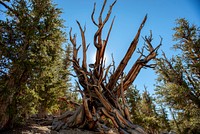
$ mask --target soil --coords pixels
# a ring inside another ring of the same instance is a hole
[[[12,130],[8,130],[1,132],[0,133],[3,134],[100,134],[96,132],[94,132],[84,130],[76,129],[65,130],[61,130],[60,132],[53,131],[51,130],[51,126],[44,126],[37,124],[28,124],[27,126],[23,126],[14,128]]]
[[[27,124],[26,126],[22,126],[16,127],[10,130],[5,130],[7,131],[0,132],[2,134],[49,134],[51,133],[51,129],[49,128],[52,126],[42,126],[38,124]]]
[[[95,132],[86,130],[76,129],[78,128],[66,130],[60,130],[59,132],[55,131],[53,131],[52,132],[50,123],[49,125],[41,125],[44,124],[44,121],[40,120],[36,121],[30,120],[32,121],[27,122],[27,124],[23,126],[12,128],[14,129],[2,131],[1,130],[0,134],[100,134],[99,132]],[[115,134],[115,133],[111,131],[106,134]]]
[[[0,134],[101,134],[98,132],[91,131],[78,129],[77,128],[68,130],[60,130],[59,132],[51,130],[51,126],[52,118],[48,119],[50,118],[43,119],[33,118],[29,120],[28,120],[26,124],[26,125],[15,127],[13,129],[2,131],[0,131]],[[111,130],[106,133],[108,134],[117,134]]]

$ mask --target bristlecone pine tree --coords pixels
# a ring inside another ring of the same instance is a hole
[[[80,46],[77,47],[76,39],[76,35],[72,36],[72,28],[70,31],[70,40],[73,46],[73,57],[72,61],[74,70],[78,79],[77,83],[79,84],[79,91],[82,96],[82,104],[74,111],[69,111],[54,120],[52,125],[54,130],[57,130],[69,128],[82,128],[92,130],[96,130],[105,133],[109,130],[108,125],[105,124],[108,119],[111,123],[117,130],[120,133],[129,134],[127,133],[138,134],[143,134],[147,133],[138,125],[134,125],[131,121],[131,117],[128,106],[126,102],[125,92],[135,79],[138,74],[143,67],[151,67],[154,65],[147,65],[148,62],[156,57],[158,49],[162,42],[154,49],[151,43],[152,39],[152,34],[148,37],[144,37],[146,44],[144,48],[149,52],[147,55],[144,55],[144,49],[139,51],[140,55],[126,76],[123,75],[124,70],[132,55],[136,48],[139,39],[140,33],[146,21],[147,16],[145,16],[138,30],[136,35],[130,45],[125,55],[116,69],[111,65],[105,68],[104,56],[110,33],[114,22],[114,17],[113,19],[105,39],[106,40],[102,39],[102,35],[104,27],[109,18],[111,14],[112,9],[116,2],[115,0],[111,5],[104,20],[102,17],[107,0],[104,0],[104,2],[99,15],[98,22],[96,22],[94,17],[95,11],[95,4],[91,17],[92,21],[98,29],[94,35],[94,45],[96,48],[96,56],[95,63],[88,65],[87,62],[87,50],[88,46],[86,44],[85,31],[86,29],[81,27],[80,23],[77,21],[78,26],[80,29],[82,40],[82,54],[83,52],[82,64],[77,56],[79,51]]]
[[[194,134],[200,133],[200,74],[200,33],[199,26],[191,25],[186,19],[180,18],[182,19],[177,19],[175,29],[174,27],[175,32],[173,37],[176,42],[173,46],[174,50],[179,50],[179,55],[168,58],[164,52],[161,58],[156,59],[157,63],[156,72],[158,74],[156,90],[155,90],[159,100],[163,104],[169,107],[172,115],[174,125],[171,127],[178,133],[183,134],[196,133]]]
[[[0,5],[2,8],[0,15],[0,88],[0,131],[14,127],[17,124],[24,124],[27,118],[37,113],[41,117],[45,117],[48,113],[57,112],[62,105],[58,102],[58,98],[69,96],[68,92],[69,86],[69,67],[70,65],[65,58],[70,57],[71,51],[68,46],[65,57],[62,48],[63,44],[65,41],[65,33],[61,30],[63,27],[63,21],[60,17],[61,11],[53,4],[51,0],[0,0]],[[68,108],[67,106],[62,108]]]

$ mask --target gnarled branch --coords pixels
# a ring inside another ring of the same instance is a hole
[[[146,15],[143,20],[134,39],[131,44],[123,59],[121,61],[115,72],[110,78],[108,85],[107,84],[108,89],[113,89],[115,85],[115,84],[119,78],[119,77],[124,70],[127,64],[136,48],[137,44],[139,40],[140,33],[146,21],[147,17],[147,15]]]
[[[86,55],[87,57],[86,53],[87,49],[85,37],[85,32],[86,28],[84,26],[84,31],[82,28],[78,20],[77,23],[79,27],[81,34],[82,41],[82,45],[83,49],[82,47],[83,51],[83,55],[82,68],[85,70],[87,70],[87,61],[86,63],[87,58]]]

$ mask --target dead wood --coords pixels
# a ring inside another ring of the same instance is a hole
[[[124,74],[124,70],[128,63],[137,46],[142,28],[143,28],[147,19],[147,14],[144,18],[135,36],[128,49],[117,68],[115,69],[115,65],[114,59],[112,65],[105,67],[104,59],[106,47],[108,43],[108,41],[114,22],[115,16],[110,25],[110,27],[105,39],[103,41],[102,33],[105,25],[110,17],[112,10],[113,6],[115,5],[116,1],[111,4],[107,14],[103,20],[103,12],[104,12],[107,0],[105,0],[102,7],[98,19],[98,23],[95,19],[94,16],[96,8],[96,4],[95,3],[91,17],[92,21],[97,28],[97,30],[94,36],[94,45],[96,49],[96,56],[95,63],[87,65],[87,49],[85,35],[86,27],[82,28],[80,23],[77,21],[78,26],[80,30],[82,40],[82,44],[78,48],[76,42],[76,35],[72,35],[72,27],[69,34],[71,42],[73,46],[73,56],[72,61],[74,70],[78,79],[77,84],[78,82],[79,91],[82,96],[82,104],[78,106],[77,104],[66,100],[66,102],[76,106],[76,111],[69,111],[54,120],[53,125],[53,129],[58,131],[62,129],[73,128],[81,128],[90,130],[97,131],[104,133],[111,129],[107,124],[108,120],[111,122],[111,126],[118,130],[119,133],[128,134],[146,134],[146,132],[139,126],[132,123],[128,105],[126,99],[125,92],[136,78],[138,74],[143,67],[152,67],[154,66],[147,63],[156,57],[158,48],[160,47],[161,43],[154,49],[152,43],[152,32],[149,37],[145,36],[144,39],[146,45],[141,51],[139,50],[140,55],[130,70],[127,75],[122,75]],[[80,60],[77,56],[81,46],[83,55],[82,60],[82,66]],[[147,50],[148,54],[144,56],[144,50]],[[122,102],[118,101],[122,99]]]

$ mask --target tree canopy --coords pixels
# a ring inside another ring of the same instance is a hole
[[[200,132],[199,124],[200,118],[199,114],[200,112],[200,34],[199,27],[192,25],[185,19],[178,19],[176,27],[174,29],[175,32],[173,36],[175,41],[178,42],[172,47],[176,50],[179,50],[180,54],[172,57],[173,58],[168,59],[164,52],[162,58],[157,59],[157,66],[156,70],[158,75],[158,82],[157,86],[156,91],[159,96],[160,100],[170,108],[172,114],[176,114],[173,116],[177,127],[176,128],[179,133],[189,133]]]
[[[0,1],[0,4],[5,7],[4,15],[5,19],[0,21],[0,73],[0,103],[1,107],[0,112],[0,129],[6,126],[12,126],[13,123],[19,122],[33,114],[37,113],[41,116],[44,116],[59,109],[58,97],[66,97],[66,91],[69,86],[69,76],[68,76],[70,64],[68,64],[70,56],[71,50],[67,49],[66,54],[63,48],[63,45],[66,40],[66,35],[63,31],[63,20],[60,18],[61,10],[55,7],[50,0],[32,0],[28,1],[24,0],[13,0],[15,1],[6,2]]]

